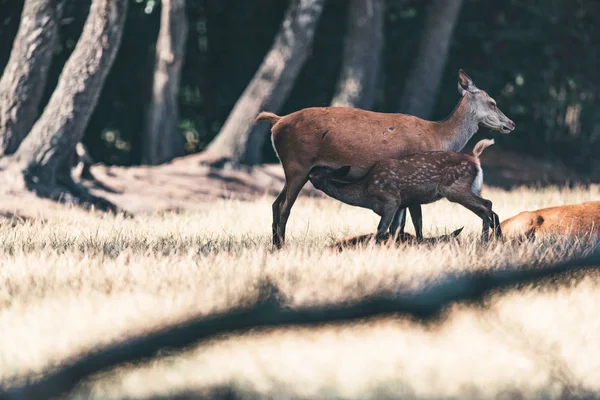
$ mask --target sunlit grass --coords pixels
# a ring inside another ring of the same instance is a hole
[[[339,253],[326,247],[344,236],[373,232],[379,219],[374,213],[326,199],[301,198],[293,209],[288,226],[287,248],[276,253],[270,248],[271,197],[252,202],[222,201],[207,204],[197,213],[143,215],[132,219],[96,214],[45,204],[39,206],[6,198],[2,209],[30,217],[24,221],[4,222],[0,229],[0,384],[43,370],[82,352],[199,313],[209,313],[254,301],[261,282],[268,280],[276,284],[291,305],[307,305],[341,301],[383,291],[414,290],[449,273],[556,260],[592,249],[586,241],[541,241],[534,244],[492,244],[487,250],[478,245],[481,221],[468,210],[444,200],[423,208],[426,236],[438,235],[466,226],[458,241],[430,247],[379,248],[372,245]],[[96,398],[146,397],[182,393],[212,394],[223,386],[232,386],[243,399],[285,393],[288,397],[323,398],[459,397],[466,398],[513,397],[514,392],[535,399],[545,392],[552,399],[568,393],[600,392],[600,318],[600,285],[596,274],[579,275],[561,286],[543,286],[493,295],[485,308],[455,306],[440,325],[424,327],[404,319],[390,318],[356,324],[313,329],[285,329],[226,338],[134,368],[125,366],[84,386],[79,393]],[[500,191],[484,190],[502,220],[524,210],[600,199],[600,188],[589,188]]]

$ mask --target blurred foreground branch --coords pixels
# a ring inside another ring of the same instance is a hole
[[[138,362],[152,358],[161,350],[178,350],[219,335],[247,331],[256,328],[306,326],[351,321],[385,315],[396,314],[408,315],[422,321],[434,320],[449,304],[460,301],[479,302],[490,292],[518,285],[534,283],[561,274],[600,267],[600,251],[589,256],[547,266],[531,267],[527,265],[501,270],[464,274],[451,274],[433,284],[413,293],[390,296],[375,296],[347,304],[335,304],[293,309],[283,303],[276,288],[270,285],[263,287],[258,301],[254,306],[196,318],[147,334],[100,348],[69,362],[46,374],[39,380],[29,379],[28,383],[9,389],[0,390],[0,399],[45,399],[58,397],[72,390],[83,380],[98,372],[105,371],[125,363]]]

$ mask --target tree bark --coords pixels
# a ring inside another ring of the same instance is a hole
[[[58,84],[41,116],[15,154],[16,161],[24,168],[27,178],[33,182],[51,186],[57,183],[58,178],[70,179],[70,167],[69,162],[77,144],[83,137],[86,126],[95,107],[106,77],[111,67],[120,44],[127,8],[128,0],[94,0],[81,36],[73,52],[67,62],[59,78]]]
[[[425,26],[421,38],[418,53],[408,77],[407,82],[400,101],[399,112],[417,116],[426,119],[430,118],[434,108],[441,78],[444,69],[452,35],[458,18],[462,0],[433,0],[430,5],[426,17]]]
[[[47,80],[48,71],[52,58],[58,32],[58,27],[64,4],[64,0],[26,0],[24,6],[19,27],[8,62],[0,81],[0,156],[13,154],[30,131],[38,116],[40,103]]]
[[[384,5],[382,0],[350,0],[347,24],[347,31],[344,42],[343,58],[341,75],[338,81],[335,94],[332,102],[332,106],[356,107],[370,110],[374,101],[382,45],[383,13]]]
[[[256,164],[260,162],[264,141],[268,131],[266,124],[254,124],[254,120],[259,112],[265,110],[276,112],[285,100],[292,88],[297,76],[311,49],[315,30],[326,0],[292,0],[273,45],[253,78],[235,105],[218,135],[207,147],[207,151],[225,157],[231,158],[234,163],[251,164]]]
[[[149,109],[142,162],[149,164],[161,164],[184,154],[185,141],[179,130],[178,94],[180,81],[180,75],[184,57],[188,29],[185,0],[162,0],[161,19],[161,25],[156,47],[156,57],[153,87],[153,95]]]

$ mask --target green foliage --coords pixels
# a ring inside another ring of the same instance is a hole
[[[443,88],[451,88],[455,81],[454,72],[460,68],[470,71],[475,82],[497,99],[499,106],[517,123],[517,131],[498,142],[501,146],[519,150],[532,154],[563,158],[566,162],[581,170],[588,170],[594,166],[600,146],[600,80],[598,76],[598,24],[600,20],[600,2],[589,0],[512,0],[505,2],[485,2],[474,0],[466,0],[463,9],[449,59]],[[444,89],[444,96],[439,97],[439,105],[448,110],[452,103]]]
[[[508,0],[500,2],[465,0],[451,46],[434,117],[441,120],[451,111],[458,100],[456,88],[457,72],[460,67],[469,73],[477,85],[494,97],[503,111],[517,123],[516,131],[498,141],[498,146],[531,154],[559,158],[581,170],[591,170],[600,148],[600,79],[598,75],[600,4],[597,0]],[[277,0],[188,0],[189,33],[180,96],[181,128],[188,141],[187,152],[198,152],[215,136],[271,45],[288,3]],[[155,42],[160,24],[160,0],[131,0],[122,46],[87,130],[85,140],[95,160],[126,165],[139,163],[146,108],[150,96]],[[428,2],[420,0],[386,0],[384,49],[375,110],[395,112],[413,58],[416,53]],[[280,112],[287,113],[303,107],[329,105],[340,67],[348,1],[329,0],[318,27],[314,48],[288,100]],[[46,95],[47,100],[81,31],[90,5],[90,0],[71,2],[66,10]],[[0,71],[6,63],[18,24],[23,1],[0,0]],[[264,153],[267,160],[276,161],[268,140]]]

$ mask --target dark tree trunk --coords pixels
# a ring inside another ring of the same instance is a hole
[[[332,104],[334,106],[356,107],[370,110],[374,101],[383,35],[383,11],[384,7],[383,0],[351,0],[349,4],[349,12],[347,24],[347,30],[344,42],[343,58],[341,75],[338,81]]]
[[[89,15],[80,38],[61,74],[57,86],[41,116],[13,157],[24,169],[29,182],[50,186],[55,185],[61,179],[70,180],[70,162],[77,143],[82,139],[89,119],[95,107],[106,77],[111,67],[120,44],[127,8],[128,0],[94,0],[91,6]]]
[[[412,65],[400,103],[399,112],[410,114],[423,118],[430,118],[434,108],[441,78],[444,69],[452,35],[458,18],[462,0],[433,0],[430,5],[426,17],[425,26],[420,41],[418,53]]]
[[[273,45],[253,78],[235,105],[218,135],[208,146],[207,151],[220,156],[231,158],[234,163],[255,164],[260,163],[263,145],[269,128],[264,124],[254,124],[254,120],[258,113],[263,110],[276,112],[286,99],[311,49],[315,30],[321,14],[325,0],[292,0]]]
[[[178,95],[181,69],[184,57],[188,26],[187,21],[185,0],[162,0],[161,25],[156,47],[156,57],[152,99],[149,109],[145,138],[144,151],[142,159],[144,163],[156,165],[167,162],[176,157],[184,154],[185,141],[179,129]]]
[[[58,26],[64,4],[64,0],[26,0],[24,6],[19,27],[8,62],[0,81],[0,156],[8,155],[14,153],[27,135],[38,117],[41,98],[46,84],[48,71],[52,58],[58,31]]]

